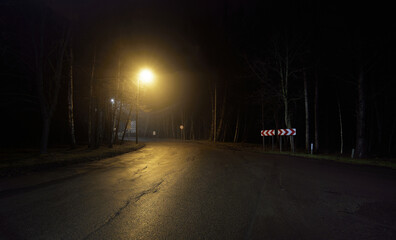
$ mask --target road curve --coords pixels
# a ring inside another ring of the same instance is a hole
[[[328,161],[241,151],[215,147],[193,142],[153,142],[138,151],[99,161],[10,179],[1,179],[0,204],[0,239],[396,239],[396,171],[382,168],[342,164]],[[28,179],[47,179],[36,183]]]

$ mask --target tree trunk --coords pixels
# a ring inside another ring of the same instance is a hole
[[[73,96],[74,92],[73,87],[73,51],[71,46],[70,48],[70,78],[68,84],[68,117],[69,129],[71,140],[71,147],[74,148],[75,148],[76,142],[75,137],[74,118],[74,109]]]
[[[36,70],[37,76],[36,76],[38,96],[39,100],[41,113],[42,123],[42,129],[40,147],[40,154],[47,153],[48,139],[49,132],[50,118],[48,115],[48,110],[46,105],[46,101],[44,93],[44,72],[43,74],[44,68],[44,32],[43,34],[44,28],[44,24],[45,22],[43,18],[41,25],[41,33],[40,40],[38,48],[38,55],[36,65]]]
[[[107,135],[108,144],[109,148],[112,148],[113,146],[113,139],[114,129],[115,111],[116,107],[115,106],[114,107],[115,103],[107,103],[106,105],[110,106],[107,109],[109,110],[106,112],[107,116],[107,124],[106,124],[108,132]]]
[[[243,125],[242,136],[242,142],[246,142],[247,140],[247,134],[248,136],[247,128],[249,123],[248,122],[248,116],[247,111],[244,111],[244,117],[242,127]]]
[[[227,131],[229,123],[227,120],[226,123],[224,125],[223,131],[222,142],[225,142],[227,135]]]
[[[264,119],[264,97],[261,93],[261,127],[262,129],[260,130],[265,130]]]
[[[41,142],[40,153],[43,154],[47,153],[48,139],[49,138],[50,126],[51,119],[47,118],[44,118],[42,122],[42,127]]]
[[[146,118],[146,122],[143,136],[146,137],[149,135],[148,131],[148,127],[151,119],[147,114]]]
[[[315,152],[318,153],[319,151],[319,106],[318,102],[319,100],[318,78],[319,77],[315,76],[315,92],[314,111],[314,122],[315,140],[314,138],[315,144],[314,143]]]
[[[240,112],[240,107],[238,108],[237,117],[235,130],[234,137],[233,141],[234,143],[238,141],[239,128]]]
[[[119,127],[122,111],[122,107],[123,101],[122,103],[123,97],[122,91],[121,74],[121,62],[120,57],[118,62],[117,81],[117,95],[116,99],[117,99],[119,103],[117,107],[116,105],[116,108],[115,113],[118,108],[118,115],[116,120],[114,136],[113,137],[113,142],[116,143],[118,142],[118,133]],[[121,84],[121,89],[120,87]]]
[[[214,143],[216,142],[216,138],[217,124],[217,87],[215,83],[214,94],[214,116],[213,125],[214,123],[213,136],[214,134],[213,139]]]
[[[342,114],[341,110],[339,97],[337,93],[337,101],[339,117],[340,131],[340,155],[344,154],[343,153],[343,129],[342,118]]]
[[[304,93],[305,111],[305,150],[307,154],[309,151],[310,134],[309,117],[309,111],[308,86],[306,72],[304,69],[303,73],[304,87]]]
[[[260,97],[261,97],[261,130],[265,130],[264,114],[264,97],[262,93]],[[265,138],[266,137],[262,136],[262,139],[263,143],[262,141],[263,146],[263,150],[265,150]]]
[[[169,116],[166,116],[166,113],[164,113],[162,118],[164,123],[163,128],[163,134],[164,132],[163,136],[167,138],[171,137],[170,136],[170,132],[171,126],[169,125],[170,121]]]
[[[64,57],[65,52],[67,47],[68,41],[70,35],[70,31],[65,34],[64,38],[60,40],[60,43],[56,52],[58,54],[56,58],[56,63],[53,76],[49,81],[54,81],[53,88],[48,90],[50,93],[47,100],[44,84],[45,68],[45,63],[47,59],[44,58],[44,38],[45,20],[43,17],[41,24],[40,32],[41,31],[37,53],[36,60],[36,76],[38,96],[43,124],[40,149],[40,153],[47,153],[49,132],[50,130],[50,125],[53,114],[56,109],[61,82],[62,73]],[[50,86],[53,84],[49,84]]]
[[[396,121],[393,121],[393,125],[389,135],[388,146],[388,155],[390,156],[392,155],[392,151],[394,146],[393,140],[394,142],[394,137],[396,130],[395,132],[396,128]]]
[[[173,138],[176,138],[175,130],[174,119],[174,115],[175,114],[171,113],[171,121],[172,135]]]
[[[274,117],[275,129],[279,129],[280,124],[279,123],[279,117],[277,112],[274,112],[274,116],[272,117]],[[278,131],[275,131],[275,135],[277,143],[278,142],[280,142],[280,137],[277,132]]]
[[[284,119],[286,128],[291,128],[291,121],[288,106],[289,108],[288,102],[289,104],[288,84],[290,72],[289,69],[289,56],[288,49],[286,55],[284,59],[284,63],[279,63],[280,76],[281,84],[281,94],[284,106]],[[291,149],[294,153],[294,139],[295,138],[291,137],[289,138],[290,142]],[[280,60],[279,58],[279,62],[283,62]]]
[[[357,158],[365,158],[367,155],[367,151],[366,146],[367,148],[366,129],[366,95],[365,82],[363,69],[361,69],[359,74],[358,81],[358,99],[357,108],[356,131],[356,150],[355,150]]]
[[[219,122],[219,126],[217,128],[216,135],[216,139],[219,139],[220,138],[220,134],[223,129],[224,118],[225,114],[226,102],[226,92],[224,92],[222,104],[221,108],[221,112]]]
[[[95,69],[96,53],[96,49],[94,49],[93,62],[91,72],[90,82],[89,108],[88,115],[89,113],[88,126],[88,147],[90,148],[95,147],[93,146],[97,144],[94,142],[97,142],[95,137],[93,136],[95,135],[93,129],[94,131],[93,121],[94,121],[93,117],[94,113],[93,100],[93,84]]]
[[[192,118],[191,117],[191,122],[190,135],[190,139],[195,140],[194,127],[194,122]]]
[[[217,99],[216,92],[216,83],[214,87],[214,91],[213,93],[211,89],[211,98],[212,112],[211,127],[209,135],[209,140],[212,141],[212,139],[215,143],[216,139],[216,121],[217,123],[216,116],[216,108],[217,102],[216,104]]]
[[[377,130],[376,128],[377,142],[377,152],[385,151],[384,150],[384,148],[382,146],[382,140],[383,138],[382,133],[383,135],[381,119],[379,111],[379,106],[377,101],[376,103],[375,112],[376,118]]]
[[[125,126],[123,132],[122,139],[121,137],[121,142],[125,141],[124,140],[125,135],[129,122],[130,118],[131,120],[132,107],[133,105],[131,104],[128,115],[126,121]]]
[[[285,122],[286,128],[290,129],[291,127],[292,129],[290,116],[288,112],[288,101],[286,97],[282,100],[284,100],[284,104],[285,120],[284,118]],[[294,146],[294,137],[292,136],[290,136],[289,140],[292,153],[293,152],[295,151]]]
[[[123,103],[121,99],[119,105],[117,120],[116,118],[116,120],[115,131],[113,139],[113,142],[116,143],[119,141],[118,137],[118,133],[121,119],[122,113],[122,107]]]
[[[97,117],[96,124],[96,128],[95,132],[96,140],[95,147],[97,147],[102,143],[103,137],[103,112],[102,110],[98,108],[96,111],[96,119]]]

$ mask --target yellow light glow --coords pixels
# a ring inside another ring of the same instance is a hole
[[[154,79],[154,75],[151,70],[147,69],[143,69],[140,73],[139,76],[139,80],[144,83],[151,83],[153,80]]]

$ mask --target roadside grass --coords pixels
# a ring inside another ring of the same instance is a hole
[[[51,148],[49,149],[47,154],[39,154],[38,149],[0,149],[0,176],[10,176],[18,174],[22,174],[34,170],[48,169],[55,167],[98,160],[134,151],[144,147],[144,144],[137,144],[127,141],[120,145],[115,145],[111,148],[103,146],[93,149],[89,149],[86,145],[77,147],[71,150],[69,146],[62,146]]]
[[[385,167],[389,168],[396,169],[396,159],[392,158],[367,158],[363,159],[351,158],[350,156],[333,154],[309,154],[299,151],[294,153],[287,151],[280,152],[278,148],[273,151],[271,150],[263,150],[261,144],[242,143],[238,143],[218,142],[215,145],[213,142],[205,141],[209,144],[216,147],[238,151],[244,150],[248,151],[265,153],[266,154],[277,154],[308,158],[315,159],[329,160],[334,161],[351,164],[364,165],[376,166]],[[205,142],[204,140],[200,142]]]

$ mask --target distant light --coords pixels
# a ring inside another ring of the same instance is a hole
[[[154,77],[154,75],[151,70],[147,69],[144,69],[140,72],[139,76],[139,80],[143,82],[144,83],[151,83],[153,81]]]
[[[115,102],[115,101],[112,97],[110,100],[113,105]]]

